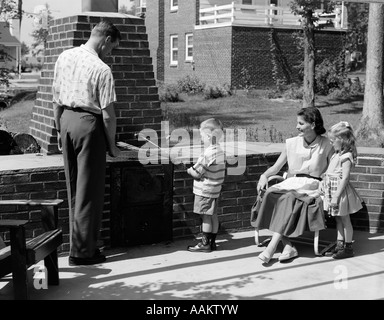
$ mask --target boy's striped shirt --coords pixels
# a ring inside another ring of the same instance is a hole
[[[218,198],[224,181],[226,167],[225,164],[225,156],[223,151],[220,146],[221,145],[215,144],[217,145],[212,145],[205,149],[204,153],[201,155],[194,166],[195,171],[201,175],[201,179],[194,181],[193,191],[195,195],[197,195],[209,198]]]

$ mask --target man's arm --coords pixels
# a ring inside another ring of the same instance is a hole
[[[61,137],[60,131],[61,133],[60,119],[64,110],[65,109],[61,106],[54,102],[53,104],[53,108],[55,125],[57,132],[58,148],[61,152],[62,148]]]
[[[113,102],[106,107],[106,108],[102,109],[102,114],[104,126],[107,142],[107,146],[108,152],[111,157],[116,157],[120,154],[120,150],[116,145],[115,138],[117,125],[116,124],[116,116]]]

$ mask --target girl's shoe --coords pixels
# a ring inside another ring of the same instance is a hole
[[[340,250],[332,256],[332,258],[337,259],[342,259],[349,258],[354,256],[354,252],[352,248],[353,247],[345,247],[341,250]]]
[[[271,257],[267,257],[264,253],[265,252],[261,252],[258,256],[259,259],[263,261],[263,263],[268,264],[271,259]]]
[[[344,241],[342,240],[337,240],[336,246],[335,247],[332,252],[334,254],[335,254],[339,251],[343,250],[344,248]]]

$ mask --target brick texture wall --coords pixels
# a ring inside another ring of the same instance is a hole
[[[233,87],[245,87],[245,78],[242,73],[244,67],[250,76],[250,82],[257,88],[267,88],[276,84],[272,71],[274,67],[277,69],[277,79],[293,81],[297,81],[300,77],[296,68],[303,61],[303,49],[297,47],[294,41],[293,34],[298,30],[289,29],[249,28],[245,27],[233,27],[232,59],[232,68],[231,83]],[[341,32],[320,31],[315,34],[315,39],[317,51],[317,61],[320,62],[325,58],[336,59],[342,52],[345,34]]]
[[[164,81],[167,83],[175,83],[180,79],[188,75],[193,75],[193,69],[191,63],[185,60],[186,52],[186,41],[185,37],[187,33],[194,33],[196,5],[195,1],[187,0],[178,0],[178,11],[170,11],[170,0],[164,0],[164,19],[165,23],[164,30]],[[178,35],[178,66],[170,66],[170,35]]]
[[[104,16],[83,15],[64,18],[53,21],[47,43],[44,63],[35,104],[30,125],[30,133],[35,137],[42,148],[42,152],[57,153],[57,141],[53,115],[52,96],[51,90],[55,63],[59,54],[65,50],[85,43],[89,37],[93,26],[103,19],[111,20],[122,32],[122,40],[119,47],[113,51],[111,56],[104,61],[111,66],[115,80],[116,92],[118,101],[115,105],[117,119],[117,139],[133,144],[138,143],[133,134],[145,128],[151,128],[155,130],[160,130],[160,124],[162,117],[158,93],[154,76],[152,61],[149,50],[148,38],[143,19],[117,14],[109,16],[107,12]]]
[[[228,231],[237,231],[250,229],[250,209],[256,198],[255,192],[257,183],[260,176],[269,166],[275,162],[279,154],[256,155],[248,156],[245,174],[238,176],[227,176],[223,187],[222,194],[219,204],[219,218],[221,225],[221,232]],[[65,200],[59,210],[59,225],[63,228],[64,240],[62,251],[68,251],[69,245],[68,207],[64,173],[62,168],[45,168],[33,170],[2,171],[0,177],[0,199],[35,199],[42,198],[51,199],[60,198]],[[359,212],[351,216],[354,229],[373,233],[384,232],[384,157],[366,156],[362,155],[358,159],[358,164],[353,170],[350,180],[364,200],[364,208]],[[200,233],[200,218],[193,211],[193,195],[192,191],[193,181],[181,166],[175,166],[174,177],[173,222],[173,239],[188,237]],[[37,210],[30,211],[25,207],[20,206],[16,208],[1,206],[0,211],[0,219],[16,218],[33,220],[26,236],[31,237],[42,232],[37,223]],[[106,246],[110,246],[111,194],[111,180],[110,168],[107,169],[105,203],[101,234],[102,240]],[[130,163],[120,163],[121,167],[130,166]],[[9,241],[9,234],[3,234],[5,239]]]
[[[232,49],[233,27],[222,27],[220,28],[195,30],[194,39],[194,49],[195,69],[195,73],[198,78],[208,86],[217,86],[230,85],[232,76]]]

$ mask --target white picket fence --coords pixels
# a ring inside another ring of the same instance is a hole
[[[200,9],[200,25],[196,28],[205,28],[231,25],[242,26],[274,26],[279,27],[300,26],[300,15],[294,15],[288,7],[264,6],[245,5],[234,3],[219,6],[217,5],[207,8]],[[320,19],[318,23],[321,24],[331,20],[335,29],[346,29],[346,22],[343,18],[344,14],[344,5],[339,8],[337,8],[333,14],[324,14],[316,13]]]

